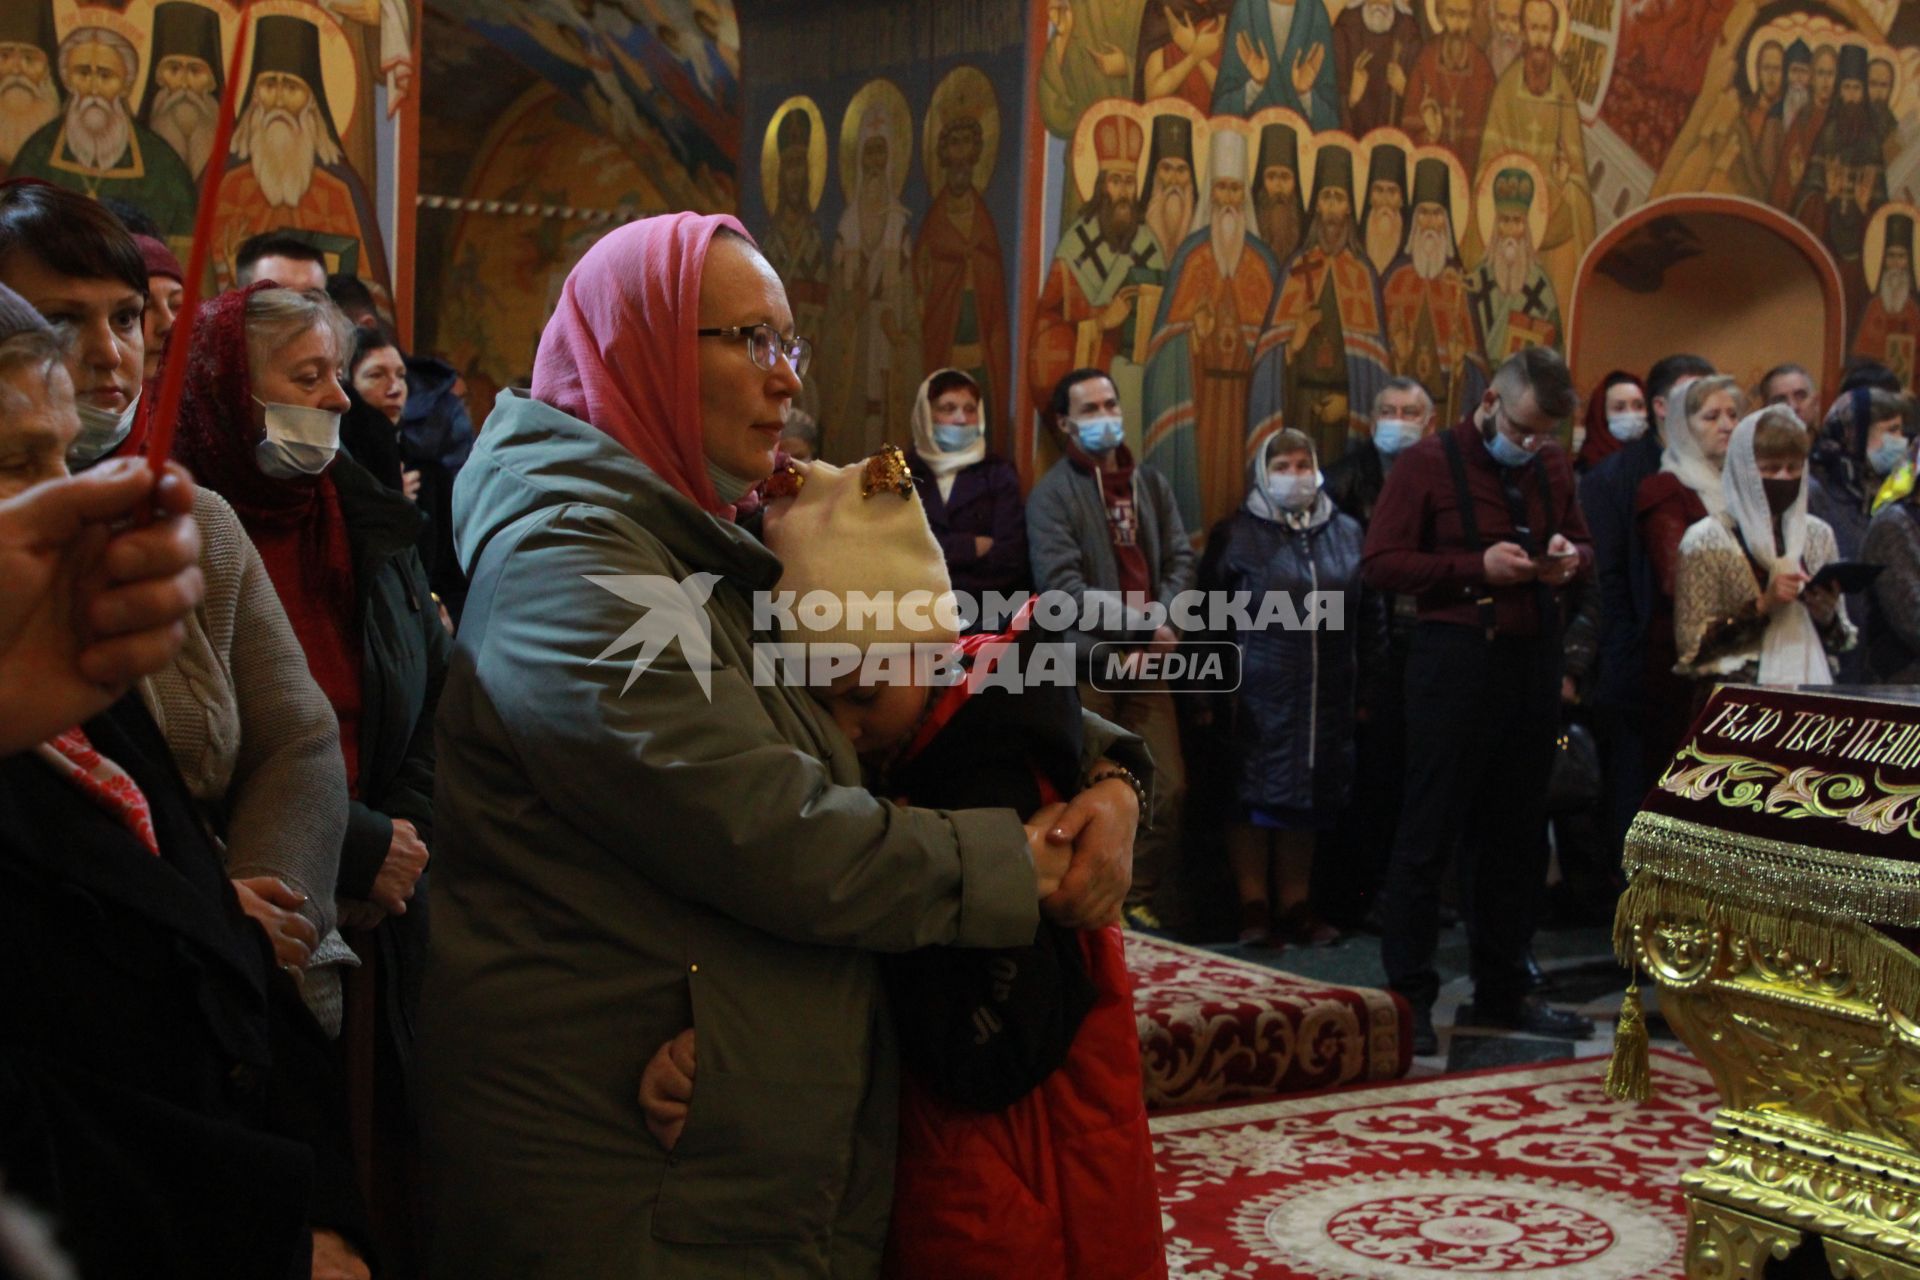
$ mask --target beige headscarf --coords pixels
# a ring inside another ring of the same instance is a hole
[[[929,388],[935,379],[949,373],[959,373],[972,379],[961,370],[942,368],[931,373],[920,385],[911,419],[913,447],[920,460],[935,477],[943,501],[949,498],[956,477],[959,472],[982,461],[986,454],[987,407],[983,399],[980,404],[979,421],[980,434],[970,446],[957,452],[942,452],[935,439]]]

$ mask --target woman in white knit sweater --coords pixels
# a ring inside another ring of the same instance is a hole
[[[347,813],[347,790],[334,713],[316,684],[258,554],[226,501],[203,487],[194,499],[207,597],[187,620],[187,641],[176,661],[140,685],[144,699],[223,853],[241,905],[265,930],[283,967],[302,973],[306,1002],[329,1034],[337,1034],[340,1022],[339,964],[355,961],[335,929],[334,887]],[[63,188],[34,184],[0,188],[0,280],[28,299],[64,338],[82,423],[66,463],[76,471],[115,455],[141,453],[147,431],[142,408],[144,261],[125,229],[97,202]]]

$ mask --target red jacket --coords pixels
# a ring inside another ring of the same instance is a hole
[[[903,1079],[894,1207],[884,1275],[905,1280],[994,1280],[1016,1274],[1027,1280],[1163,1280],[1167,1273],[1160,1231],[1160,1210],[1144,1101],[1139,1042],[1121,930],[1111,926],[1080,935],[1098,1000],[1076,1034],[1067,1062],[1024,1098],[1000,1113],[968,1112],[939,1100],[907,1076]]]

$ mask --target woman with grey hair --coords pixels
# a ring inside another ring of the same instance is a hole
[[[258,549],[313,675],[337,715],[351,801],[337,884],[344,919],[372,930],[360,949],[362,961],[374,960],[377,988],[366,993],[369,1014],[379,1010],[370,1071],[356,1071],[356,1103],[380,1133],[405,1146],[412,1126],[408,1079],[414,1021],[427,941],[423,877],[432,838],[435,713],[449,649],[415,543],[421,517],[415,507],[339,452],[339,417],[349,403],[341,382],[350,326],[323,292],[297,292],[260,281],[208,303],[195,330],[175,455],[231,504]],[[406,1156],[375,1144],[375,1181],[397,1173]],[[376,1212],[403,1215],[406,1192],[372,1195]],[[385,1242],[404,1248],[404,1231]]]

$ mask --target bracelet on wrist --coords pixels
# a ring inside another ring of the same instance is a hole
[[[1097,766],[1088,773],[1081,789],[1086,790],[1104,781],[1116,779],[1123,781],[1133,790],[1139,807],[1140,816],[1139,823],[1141,829],[1146,829],[1148,822],[1148,803],[1144,784],[1135,773],[1121,765],[1108,763]]]

